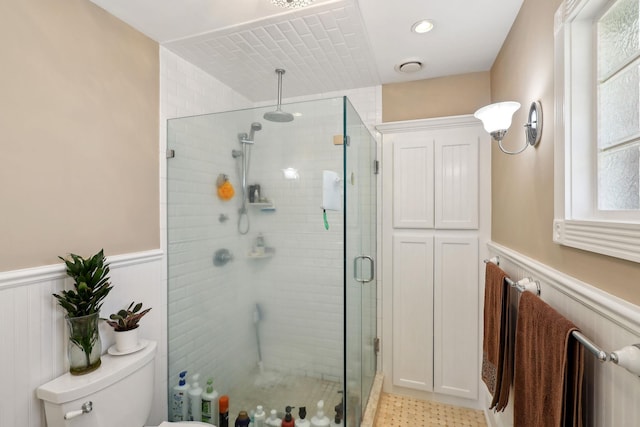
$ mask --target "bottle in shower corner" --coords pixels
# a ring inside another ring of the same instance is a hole
[[[222,395],[219,399],[219,422],[218,427],[229,427],[229,399],[228,395]]]
[[[218,398],[219,396],[216,390],[213,389],[213,379],[209,378],[207,381],[206,388],[202,395],[202,422],[215,425],[219,424],[218,421],[219,408],[218,407]]]
[[[306,409],[306,407],[300,407],[298,413],[298,419],[295,420],[295,427],[310,427],[311,425],[310,421],[306,419],[307,414]]]
[[[270,411],[270,415],[265,422],[266,426],[273,427],[281,427],[281,424],[282,420],[277,417],[277,412],[274,408]]]
[[[330,426],[330,420],[324,413],[324,401],[320,400],[317,405],[317,413],[311,419],[311,427],[326,427]]]
[[[291,406],[286,406],[285,413],[285,415],[281,422],[281,427],[295,427],[295,420],[291,414],[292,408]]]
[[[187,370],[179,373],[179,381],[177,385],[173,387],[172,398],[171,415],[172,421],[188,421],[188,394],[189,386],[186,382],[186,378]]]
[[[264,236],[260,232],[256,238],[255,251],[258,255],[264,255],[265,253],[266,248]]]
[[[264,410],[262,405],[258,405],[254,416],[254,427],[265,427],[266,425],[266,414]]]
[[[249,416],[247,412],[243,410],[241,411],[240,411],[235,421],[234,427],[248,427],[251,421]]]
[[[192,383],[188,391],[191,416],[191,421],[202,421],[202,397],[203,389],[200,387],[198,382],[199,378],[199,374],[194,374],[192,377]]]
[[[344,412],[343,407],[343,403],[342,401],[339,403],[334,407],[335,411],[335,415],[334,419],[331,423],[331,427],[339,427],[343,426],[343,414]]]

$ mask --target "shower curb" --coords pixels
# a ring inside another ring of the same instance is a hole
[[[360,425],[362,427],[373,427],[375,423],[380,396],[382,391],[383,379],[384,376],[382,372],[377,372],[373,382],[363,419]]]

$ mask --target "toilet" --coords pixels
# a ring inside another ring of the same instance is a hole
[[[47,427],[144,427],[151,410],[154,380],[154,360],[157,349],[157,343],[153,341],[146,341],[146,345],[142,350],[126,355],[116,355],[106,354],[101,357],[101,366],[92,372],[78,377],[67,373],[39,387],[36,392],[38,398],[44,402]],[[213,425],[192,421],[164,422],[157,427],[185,427],[206,426],[211,427]]]

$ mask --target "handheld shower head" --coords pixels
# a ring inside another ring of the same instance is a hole
[[[251,125],[249,137],[249,140],[253,141],[255,131],[260,131],[262,128],[262,126],[260,122],[253,122]]]
[[[262,127],[261,123],[257,122],[253,122],[251,125],[250,132],[249,134],[245,133],[240,133],[239,132],[238,137],[241,143],[246,144],[253,144],[254,142],[254,135],[255,131],[259,131],[263,128]]]

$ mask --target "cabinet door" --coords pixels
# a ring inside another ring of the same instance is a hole
[[[438,132],[435,141],[435,157],[434,161],[435,175],[435,229],[478,229],[478,151],[479,137],[477,128],[463,128]]]
[[[433,237],[422,234],[395,234],[393,238],[393,311],[392,319],[393,359],[392,376],[394,385],[432,392],[433,385]]]
[[[393,228],[433,228],[434,220],[433,199],[434,195],[433,158],[433,137],[424,132],[397,134],[393,139]]]
[[[478,267],[478,237],[436,236],[434,247],[434,388],[435,392],[472,399],[476,399],[478,394],[479,360],[478,356],[479,312]]]

